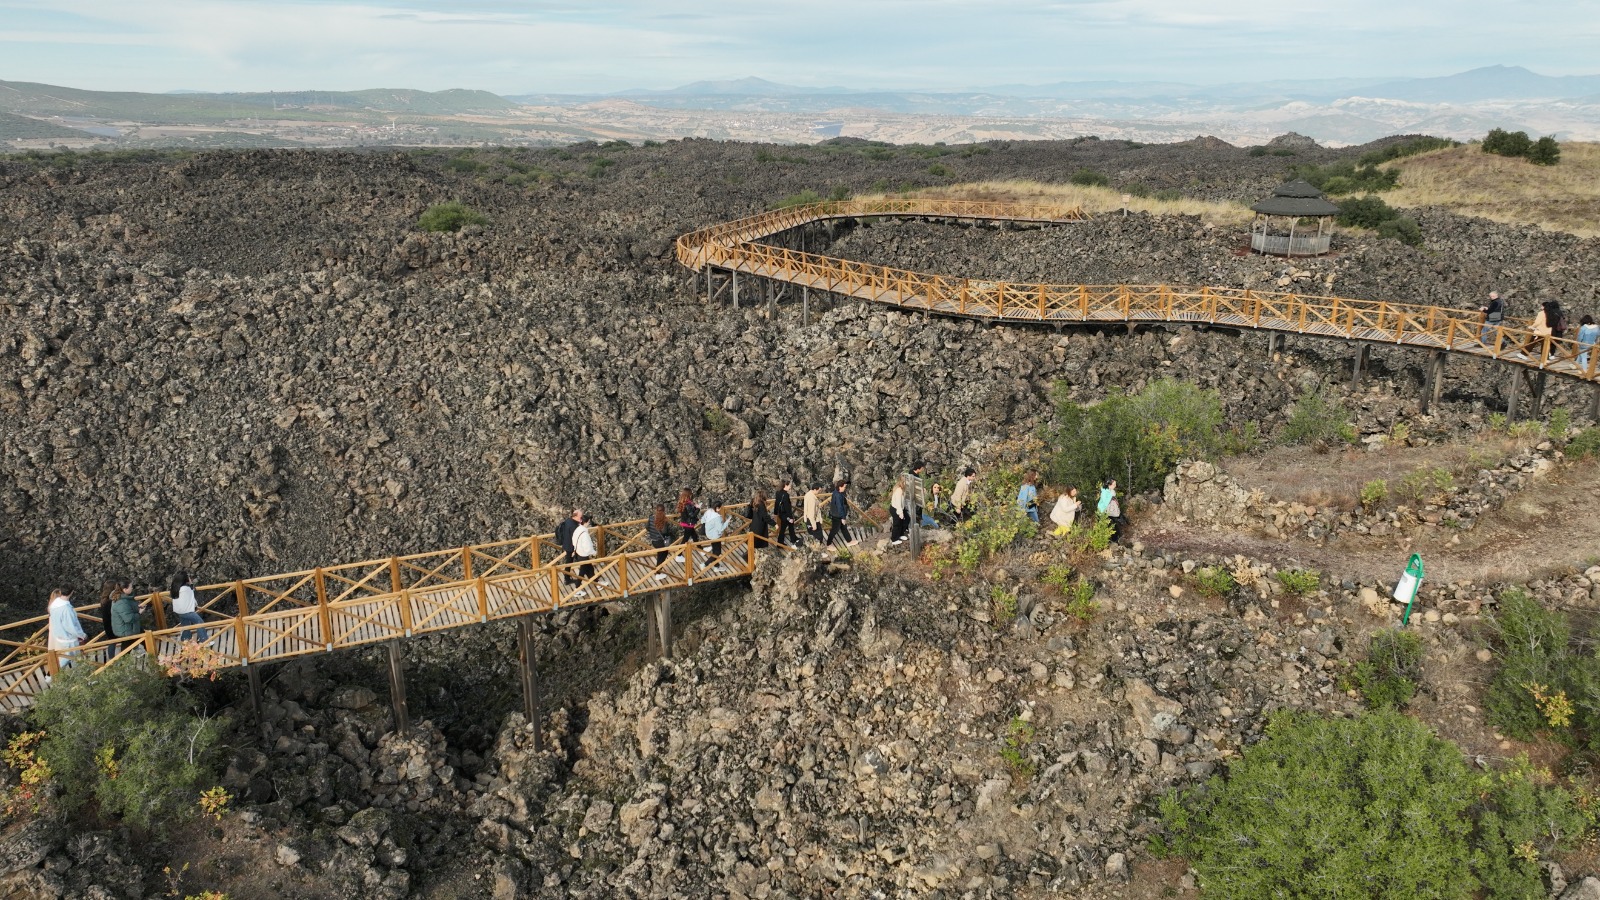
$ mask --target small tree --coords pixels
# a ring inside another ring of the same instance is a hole
[[[192,699],[159,674],[145,656],[126,658],[93,676],[86,665],[73,667],[57,676],[50,690],[41,693],[31,714],[33,724],[47,734],[37,753],[48,764],[62,790],[64,806],[75,811],[95,799],[102,814],[119,816],[131,826],[159,831],[197,813],[201,791],[215,782],[214,757],[221,731],[216,721],[197,714]]]
[[[1532,144],[1528,134],[1524,131],[1508,132],[1499,128],[1493,128],[1486,136],[1481,147],[1483,152],[1509,157],[1523,157],[1527,156]]]
[[[1558,164],[1560,157],[1560,146],[1552,136],[1544,136],[1533,142],[1526,154],[1530,162],[1539,165],[1552,166]]]
[[[1115,477],[1127,495],[1160,487],[1175,463],[1186,457],[1214,457],[1229,447],[1219,395],[1192,384],[1168,379],[1152,383],[1135,396],[1114,393],[1094,405],[1080,405],[1069,400],[1063,383],[1056,386],[1056,424],[1046,436],[1056,451],[1049,468],[1052,480],[1079,486],[1081,491]]]

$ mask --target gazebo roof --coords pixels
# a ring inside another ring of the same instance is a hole
[[[1277,216],[1310,217],[1333,216],[1339,212],[1339,206],[1319,197],[1305,198],[1275,196],[1263,200],[1252,206],[1252,210],[1262,215]]]
[[[1272,196],[1255,204],[1251,210],[1263,215],[1276,216],[1315,217],[1336,215],[1340,210],[1336,205],[1326,200],[1323,192],[1302,179],[1296,179],[1281,185],[1275,189]]]

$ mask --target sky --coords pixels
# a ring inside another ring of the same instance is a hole
[[[668,88],[700,80],[755,76],[794,85],[936,90],[1067,81],[1178,81],[1201,84],[1284,78],[1441,76],[1491,64],[1521,65],[1546,75],[1600,74],[1600,0],[1291,0],[747,0],[739,3],[689,0],[366,0],[0,0],[0,80],[31,81],[91,89],[236,91],[473,88],[504,94],[609,92],[633,88]]]

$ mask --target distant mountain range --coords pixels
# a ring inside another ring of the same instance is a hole
[[[531,93],[504,97],[478,90],[417,91],[405,89],[231,93],[172,92],[164,94],[92,91],[25,82],[0,82],[0,139],[23,148],[82,134],[98,140],[177,140],[175,132],[123,126],[201,126],[223,143],[272,138],[314,144],[327,140],[318,122],[345,128],[340,143],[459,142],[557,143],[622,136],[657,139],[688,136],[784,142],[809,141],[841,134],[893,141],[963,141],[1098,136],[1147,141],[1179,140],[1207,133],[1235,143],[1257,143],[1291,130],[1329,144],[1355,144],[1398,133],[1430,133],[1464,140],[1498,126],[1568,140],[1600,140],[1600,75],[1549,77],[1515,66],[1494,65],[1443,77],[1398,79],[1386,77],[1254,81],[1215,85],[1162,82],[1079,81],[1034,85],[995,85],[963,91],[886,90],[863,87],[787,85],[755,77],[697,82],[669,89],[586,94]]]

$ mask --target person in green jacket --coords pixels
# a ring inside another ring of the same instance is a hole
[[[141,617],[144,606],[137,601],[134,595],[134,586],[130,583],[124,583],[111,605],[111,632],[115,637],[125,639],[120,642],[121,648],[125,650],[135,642],[136,637],[145,630]]]

